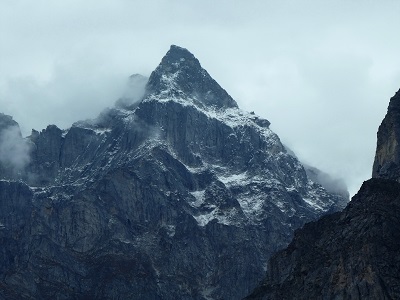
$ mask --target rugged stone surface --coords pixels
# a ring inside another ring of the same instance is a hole
[[[2,181],[0,222],[3,241],[2,256],[7,263],[0,270],[0,299],[145,299],[240,299],[249,293],[264,276],[269,256],[289,243],[294,230],[306,222],[343,208],[343,197],[328,192],[320,185],[309,180],[302,164],[285,150],[277,135],[270,130],[268,121],[239,109],[236,103],[209,75],[189,51],[173,45],[151,76],[141,99],[134,103],[122,99],[115,108],[105,111],[95,120],[75,123],[70,129],[63,131],[52,125],[40,132],[34,131],[28,140],[34,146],[23,182]]]
[[[379,128],[377,135],[377,148],[373,168],[373,172],[372,176],[375,178],[385,178],[399,181],[400,177],[400,150],[399,146],[400,134],[400,89],[390,100],[390,101],[387,113]]]
[[[392,180],[380,179],[372,179],[365,182],[358,193],[343,211],[322,218],[315,222],[308,223],[300,230],[296,231],[294,239],[285,250],[279,252],[272,257],[266,281],[246,299],[400,299],[400,285],[399,281],[400,267],[400,218],[400,184]]]

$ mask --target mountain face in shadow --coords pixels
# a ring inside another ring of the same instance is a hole
[[[376,155],[373,170],[373,178],[363,183],[359,191],[344,210],[322,218],[317,221],[306,224],[303,228],[296,231],[294,238],[287,248],[274,255],[271,259],[266,279],[247,299],[400,299],[400,193],[399,152],[398,143],[400,123],[400,95],[398,91],[395,96],[391,98],[387,114],[378,130]]]

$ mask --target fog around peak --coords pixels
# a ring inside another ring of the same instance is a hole
[[[14,125],[3,129],[0,132],[0,163],[4,166],[11,169],[15,174],[23,172],[25,168],[30,162],[31,145],[26,139],[22,138],[20,130],[18,126]]]

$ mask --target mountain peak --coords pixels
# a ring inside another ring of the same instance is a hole
[[[129,77],[128,90],[114,108],[103,111],[96,119],[77,122],[65,131],[52,124],[40,132],[34,132],[26,141],[30,156],[22,156],[19,150],[25,141],[19,137],[17,147],[4,147],[0,140],[0,235],[2,248],[0,252],[0,299],[117,299],[160,299],[240,299],[264,277],[267,258],[288,243],[295,228],[324,214],[340,209],[342,201],[339,195],[332,194],[310,180],[299,160],[286,152],[277,135],[268,127],[269,122],[237,108],[235,102],[211,77],[188,50],[173,46],[149,79],[136,75]],[[7,155],[14,161],[13,169],[2,163]],[[12,117],[2,117],[9,123]]]
[[[201,66],[198,60],[191,52],[184,48],[175,45],[171,45],[169,50],[163,58],[161,64],[178,68],[182,65],[184,65],[191,64],[193,68],[194,67],[201,68]]]
[[[172,44],[169,50],[163,58],[157,68],[152,72],[147,85],[147,91],[151,94],[164,98],[181,98],[192,99],[198,103],[207,106],[214,106],[218,108],[228,108],[237,107],[237,104],[227,92],[215,81],[201,65],[197,58],[190,52],[186,49]]]

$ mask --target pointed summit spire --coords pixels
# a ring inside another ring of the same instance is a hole
[[[177,97],[196,98],[197,101],[207,106],[214,106],[220,108],[226,108],[237,107],[237,104],[227,92],[210,76],[206,70],[201,67],[200,63],[196,57],[186,49],[178,46],[172,45],[157,68],[151,75],[147,85],[148,93],[162,95],[166,97]]]
[[[163,58],[161,62],[162,65],[168,66],[168,65],[176,68],[182,65],[190,64],[192,67],[197,68],[201,68],[200,62],[197,59],[193,54],[186,49],[172,44],[169,50]]]

